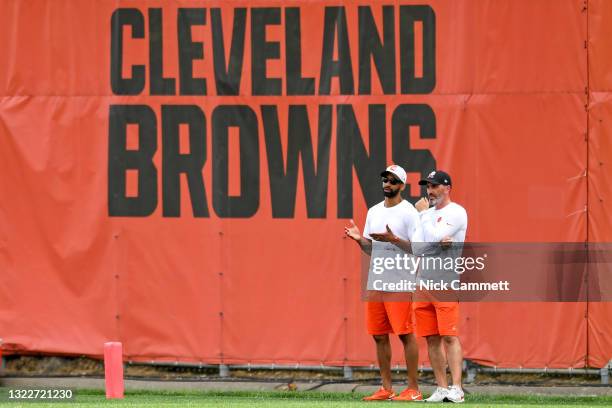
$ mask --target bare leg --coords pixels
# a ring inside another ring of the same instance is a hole
[[[446,374],[446,359],[440,335],[432,335],[427,337],[428,350],[429,358],[438,387],[447,388],[448,384]]]
[[[418,370],[418,346],[414,334],[410,333],[408,334],[398,335],[403,344],[406,363],[407,368],[408,384],[408,388],[418,390],[417,372]]]
[[[387,390],[391,390],[392,388],[391,372],[390,368],[391,360],[391,348],[388,334],[383,335],[374,335],[373,337],[376,343],[377,356],[382,382],[383,387]]]
[[[442,336],[443,340],[444,346],[446,350],[446,354],[451,375],[453,385],[462,386],[462,349],[460,341],[457,336]]]

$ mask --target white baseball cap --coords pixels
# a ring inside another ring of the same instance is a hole
[[[390,173],[397,177],[401,182],[405,184],[407,176],[405,171],[401,166],[393,164],[387,167],[386,170],[381,173],[381,176],[385,176],[388,173]]]

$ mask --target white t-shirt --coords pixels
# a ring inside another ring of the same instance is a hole
[[[391,207],[385,207],[384,201],[372,207],[368,211],[362,237],[372,240],[372,250],[368,278],[367,289],[386,292],[408,292],[414,289],[396,286],[402,282],[416,281],[416,269],[408,259],[403,260],[404,255],[413,258],[411,254],[407,254],[394,244],[373,240],[369,234],[374,233],[384,233],[388,224],[393,234],[404,240],[411,240],[411,252],[419,253],[423,244],[423,235],[418,211],[407,200],[403,200],[398,204]],[[398,255],[403,261],[399,264],[393,263],[389,266],[385,261],[394,261]],[[395,286],[383,286],[390,284]]]
[[[385,233],[387,224],[396,237],[397,236],[404,240],[409,240],[412,242],[423,242],[423,236],[418,211],[407,200],[403,200],[398,204],[391,207],[385,207],[385,202],[383,201],[371,207],[368,211],[363,232],[363,236],[368,239],[372,240],[370,233]]]

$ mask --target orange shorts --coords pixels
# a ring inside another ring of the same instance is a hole
[[[459,306],[458,302],[413,302],[416,324],[417,334],[422,337],[434,335],[451,336],[458,336]]]
[[[412,333],[414,330],[412,316],[412,302],[405,301],[401,302],[383,302],[385,301],[376,302],[370,301],[366,303],[366,317],[368,334],[375,335],[394,333],[398,335]]]

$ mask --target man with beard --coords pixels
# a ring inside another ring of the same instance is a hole
[[[393,293],[383,292],[377,301],[366,301],[367,332],[373,336],[376,345],[377,357],[383,386],[371,395],[363,399],[367,401],[386,400],[414,401],[423,399],[417,383],[418,348],[413,331],[411,294],[407,293],[402,294],[401,301],[391,301]],[[412,204],[402,198],[400,193],[405,189],[406,171],[398,165],[391,165],[381,173],[384,200],[368,210],[363,235],[353,221],[345,230],[345,234],[359,244],[362,250],[369,255],[373,252],[373,239],[377,249],[384,245],[397,247],[406,253],[413,253],[411,242],[423,242],[422,232],[418,213]],[[398,395],[392,390],[391,370],[391,348],[389,338],[389,332],[398,335],[403,345],[407,369],[408,387]]]
[[[462,350],[458,335],[459,305],[457,301],[437,301],[431,293],[418,292],[414,304],[415,317],[418,335],[427,338],[429,358],[438,387],[426,402],[439,402],[448,401],[458,403],[464,402],[464,394],[462,388]],[[427,198],[423,197],[414,205],[420,214],[425,242],[431,243],[424,252],[425,256],[461,256],[460,245],[458,251],[449,249],[454,242],[464,242],[467,228],[467,213],[463,207],[451,201],[450,194],[452,184],[450,176],[446,172],[438,170],[430,173],[426,178],[419,181],[419,185],[427,185]],[[448,387],[446,369],[447,361],[451,373],[452,385]],[[431,271],[420,271],[426,273]]]

